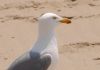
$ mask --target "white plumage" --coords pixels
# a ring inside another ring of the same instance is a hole
[[[9,68],[8,70],[54,70],[59,57],[58,56],[58,50],[57,43],[55,35],[55,27],[60,23],[70,23],[71,21],[69,19],[61,17],[55,14],[51,13],[47,13],[45,14],[44,14],[38,19],[39,25],[38,29],[39,31],[37,40],[32,49],[26,54],[25,54],[19,58],[14,62],[12,64]]]

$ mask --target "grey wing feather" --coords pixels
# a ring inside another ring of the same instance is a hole
[[[8,69],[9,70],[47,70],[51,63],[51,57],[49,55],[43,56],[42,59],[39,53],[32,53],[32,57],[29,52],[25,54],[14,61]]]

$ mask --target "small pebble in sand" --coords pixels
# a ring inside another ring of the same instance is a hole
[[[77,0],[70,0],[74,2],[75,1]]]
[[[99,56],[98,58],[94,58],[93,60],[100,60]]]
[[[61,9],[57,10],[59,12],[62,10],[59,10]]]
[[[32,18],[36,21],[38,21],[38,19],[36,18]]]
[[[5,56],[4,60],[8,60],[7,56],[6,58]]]
[[[97,6],[94,4],[87,4],[90,6]]]
[[[13,39],[16,37],[11,37]]]
[[[0,21],[0,22],[4,23],[6,21]]]

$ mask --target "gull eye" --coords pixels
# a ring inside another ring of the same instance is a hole
[[[58,18],[54,16],[51,18],[56,19]]]

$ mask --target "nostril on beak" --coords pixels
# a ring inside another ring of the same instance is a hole
[[[73,19],[75,17],[71,17],[61,16],[64,18]]]

